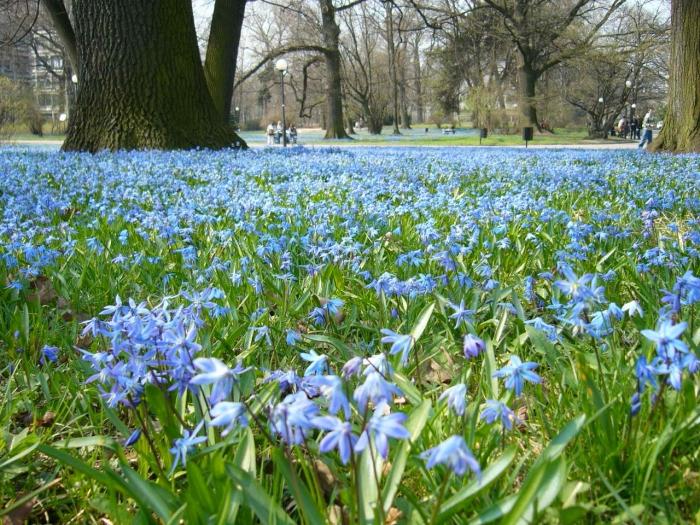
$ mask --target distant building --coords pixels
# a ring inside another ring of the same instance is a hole
[[[61,113],[67,113],[66,94],[66,82],[70,81],[66,76],[64,58],[62,50],[52,45],[46,44],[57,40],[57,36],[43,29],[38,29],[34,34],[32,40],[32,53],[33,57],[31,74],[33,91],[37,108],[44,120],[56,123]]]

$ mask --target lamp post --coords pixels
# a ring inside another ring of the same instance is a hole
[[[241,129],[240,126],[240,107],[238,106],[235,107],[236,117],[236,127],[239,131]]]
[[[283,127],[282,134],[283,146],[286,147],[287,145],[286,125],[285,104],[284,78],[287,72],[288,64],[286,60],[282,58],[278,60],[275,64],[275,69],[280,72],[281,78],[281,91],[282,123]]]

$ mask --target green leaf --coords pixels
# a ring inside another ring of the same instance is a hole
[[[389,511],[393,503],[394,498],[398,490],[413,443],[419,436],[427,421],[432,406],[430,400],[424,400],[420,405],[413,410],[406,422],[405,427],[410,432],[410,439],[403,442],[393,460],[387,481],[382,491],[383,508],[385,513]]]
[[[116,442],[112,437],[99,435],[100,436],[87,436],[76,438],[71,438],[54,442],[52,446],[56,448],[63,449],[83,448],[90,447],[101,447],[114,448]]]
[[[229,463],[226,467],[227,474],[239,487],[245,496],[243,501],[245,505],[249,507],[262,523],[269,524],[279,524],[294,525],[294,521],[288,516],[275,500],[271,498],[251,475],[238,467]]]
[[[353,354],[352,350],[342,341],[336,338],[324,335],[318,334],[304,334],[303,337],[304,339],[319,343],[324,343],[329,345],[333,347],[339,351],[341,355],[342,359],[346,360],[350,358]]]
[[[519,491],[513,506],[500,523],[504,525],[514,525],[521,522],[533,522],[536,517],[536,513],[546,509],[555,499],[566,481],[566,460],[560,457],[551,462],[537,464],[529,473]]]
[[[581,415],[567,424],[559,433],[548,445],[542,453],[537,463],[544,461],[551,461],[557,458],[564,450],[567,444],[575,437],[576,437],[583,427],[586,421],[586,415]]]
[[[104,487],[109,488],[114,486],[113,480],[106,474],[91,467],[81,460],[68,453],[45,444],[42,444],[37,447],[38,451],[58,461],[62,464],[71,468],[77,472],[82,474],[95,481]]]
[[[432,303],[423,309],[419,315],[417,320],[412,329],[410,333],[413,339],[413,343],[415,344],[421,336],[424,331],[431,316],[435,307],[435,303]]]
[[[212,498],[212,492],[202,470],[194,461],[189,461],[186,468],[188,483],[187,489],[188,493],[192,500],[197,502],[197,507],[206,509],[207,514],[212,513],[215,508],[215,504]]]
[[[256,476],[256,461],[254,437],[251,429],[247,427],[244,432],[234,459],[234,463],[243,470],[249,473],[254,477]]]
[[[378,482],[376,478],[381,476],[381,458],[378,457],[378,453],[375,448],[371,453],[370,448],[374,446],[371,444],[361,454],[359,462],[359,472],[355,482],[359,485],[357,488],[359,495],[360,503],[359,514],[360,523],[365,524],[374,524],[375,520],[375,512],[377,508],[379,495],[378,490]],[[377,458],[376,462],[373,461],[372,454]]]
[[[406,376],[396,371],[393,376],[394,381],[412,405],[418,405],[422,402],[423,398],[422,394]]]
[[[282,474],[287,483],[288,489],[291,493],[297,506],[300,510],[306,522],[310,525],[321,524],[325,522],[322,514],[317,507],[309,491],[295,471],[293,471],[291,463],[280,448],[275,448],[272,454],[273,460],[277,468]]]
[[[460,490],[442,504],[438,518],[438,522],[441,522],[463,509],[473,498],[477,496],[485,490],[501,476],[514,460],[516,451],[515,447],[510,447],[496,460],[483,470],[480,480],[474,480]]]
[[[141,507],[154,512],[165,522],[169,521],[173,512],[177,509],[177,501],[173,494],[162,487],[154,483],[144,479],[124,462],[120,462],[121,469],[127,481],[126,485],[130,495]]]

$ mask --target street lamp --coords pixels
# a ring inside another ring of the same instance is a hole
[[[75,84],[79,83],[78,82],[78,78],[77,74],[73,74],[71,78],[71,81]]]
[[[632,87],[632,82],[629,80],[628,79],[625,83],[625,85],[628,89]]]
[[[282,132],[283,146],[286,147],[287,145],[286,125],[285,106],[284,78],[287,72],[288,64],[285,59],[281,58],[275,64],[275,69],[280,72],[281,78],[281,92],[282,122],[283,128]]]

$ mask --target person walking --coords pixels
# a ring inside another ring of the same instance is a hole
[[[630,137],[632,140],[639,139],[637,135],[638,121],[637,117],[633,116],[630,120]]]
[[[652,142],[653,136],[653,130],[656,123],[653,114],[653,109],[650,108],[644,117],[642,123],[643,133],[642,137],[638,146],[640,149],[644,148]]]
[[[275,131],[275,141],[274,139],[275,144],[280,144],[282,140],[282,136],[285,131],[283,128],[282,123],[281,121],[278,121]]]
[[[618,126],[618,130],[619,136],[626,138],[626,128],[627,124],[626,117],[622,116],[619,121]]]
[[[296,145],[297,143],[297,134],[298,134],[296,126],[293,123],[290,127],[289,132],[290,140],[292,144]]]
[[[274,127],[272,123],[269,123],[266,130],[267,140],[267,145],[269,146],[273,145],[274,131]]]

